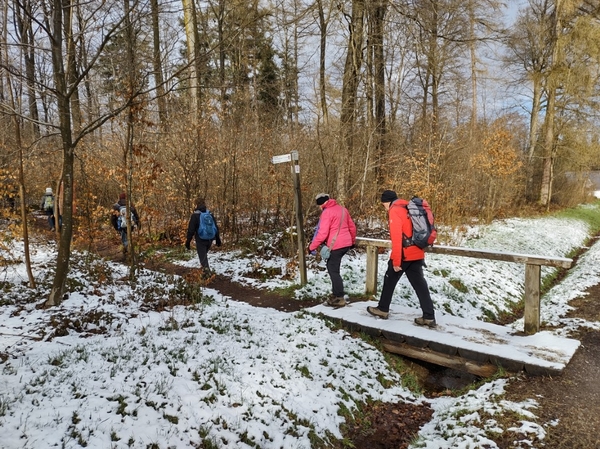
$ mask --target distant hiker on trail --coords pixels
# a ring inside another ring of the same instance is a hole
[[[123,252],[125,255],[128,251],[127,228],[128,221],[127,218],[127,198],[126,193],[120,193],[118,202],[112,206],[111,223],[115,230],[120,234],[123,247]],[[135,207],[131,203],[130,208],[130,224],[132,231],[136,228],[140,229],[141,227],[138,213]]]
[[[414,244],[403,246],[403,239],[412,243],[413,229],[411,220],[408,214],[408,201],[398,198],[396,192],[391,190],[386,190],[382,193],[381,202],[388,212],[389,220],[389,230],[392,243],[392,248],[379,302],[377,307],[368,306],[367,310],[370,314],[387,320],[394,290],[403,273],[405,273],[419,300],[422,311],[422,317],[415,318],[414,323],[420,326],[436,327],[434,308],[427,283],[423,274],[423,270],[425,254],[424,250]]]
[[[337,203],[335,199],[331,199],[327,193],[321,193],[316,196],[316,203],[322,210],[318,224],[315,230],[315,234],[308,248],[310,254],[315,255],[318,247],[323,244],[321,255],[326,262],[326,266],[332,283],[332,294],[326,302],[327,305],[337,308],[346,306],[346,297],[342,278],[340,274],[340,268],[342,257],[354,246],[356,235],[356,227],[347,209]]]
[[[187,250],[190,250],[190,244],[193,237],[196,243],[196,248],[199,259],[204,275],[210,275],[210,269],[207,255],[214,240],[218,247],[222,246],[218,227],[213,214],[207,209],[204,198],[199,198],[196,203],[195,211],[191,214],[189,221],[185,246]]]
[[[58,206],[56,203],[56,199],[51,187],[47,187],[45,193],[41,200],[40,209],[47,215],[48,219],[48,223],[51,231],[55,231],[55,219],[54,212],[55,206],[58,212]],[[59,214],[59,227],[61,224],[61,218]]]

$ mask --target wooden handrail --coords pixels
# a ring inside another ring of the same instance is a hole
[[[541,265],[562,268],[571,268],[573,260],[569,258],[544,256],[473,249],[469,248],[444,246],[433,246],[426,248],[426,252],[438,254],[520,263],[525,264],[525,277],[524,332],[529,335],[537,333],[540,327],[540,301]],[[370,295],[375,294],[377,290],[378,252],[377,248],[391,248],[391,240],[356,237],[357,246],[366,246],[367,264],[365,294]]]

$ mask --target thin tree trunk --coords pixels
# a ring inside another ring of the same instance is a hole
[[[190,101],[190,109],[193,117],[198,118],[199,114],[199,89],[197,63],[197,39],[196,20],[195,16],[196,12],[195,5],[193,0],[182,0],[184,17],[184,26],[186,37],[187,52],[189,71]]]
[[[66,72],[68,79],[68,86],[73,89],[69,96],[71,104],[72,127],[75,133],[80,133],[82,124],[82,117],[80,105],[79,92],[77,87],[78,83],[78,78],[76,58],[76,46],[73,37],[73,25],[74,7],[69,0],[64,0],[64,31],[67,47],[67,63]]]
[[[128,256],[130,264],[130,268],[129,277],[132,282],[135,279],[136,271],[136,264],[135,249],[133,239],[133,224],[131,218],[132,185],[133,177],[133,158],[135,115],[133,103],[128,109],[127,114],[125,161],[127,169],[126,183],[127,197],[126,205]],[[125,25],[126,33],[126,49],[128,65],[128,83],[129,87],[128,98],[132,99],[137,91],[137,81],[135,63],[135,39],[132,27],[130,3],[129,0],[124,0]]]
[[[31,20],[31,5],[27,0],[20,5],[15,2],[15,13],[23,51],[27,84],[28,109],[33,137],[34,139],[38,138],[40,134],[38,122],[39,122],[39,115],[37,107],[37,97],[35,89],[35,60],[34,41]]]
[[[328,20],[326,18],[322,0],[317,0],[317,5],[319,20],[320,43],[319,46],[319,101],[323,118],[325,124],[327,124],[329,119],[328,114],[326,87],[326,61]]]
[[[555,139],[554,136],[554,122],[556,114],[555,108],[558,82],[557,78],[558,74],[558,68],[561,62],[558,42],[562,27],[562,22],[561,18],[562,10],[562,0],[556,0],[553,18],[552,54],[551,65],[547,82],[547,105],[544,126],[545,132],[543,162],[543,168],[540,195],[540,204],[549,208],[552,194],[553,172],[553,159]]]
[[[167,119],[167,108],[166,104],[164,84],[162,62],[161,58],[160,43],[159,10],[158,0],[150,0],[151,7],[153,38],[153,66],[156,88],[159,121],[162,129],[165,127]]]
[[[52,306],[59,305],[66,292],[66,283],[69,267],[71,249],[72,231],[73,202],[74,148],[72,134],[71,113],[65,71],[63,62],[64,56],[62,51],[63,43],[63,5],[61,0],[54,0],[52,4],[52,34],[51,45],[52,65],[55,84],[55,93],[57,101],[57,110],[59,118],[59,126],[63,151],[64,197],[64,202],[62,214],[63,221],[61,229],[56,266],[55,276],[49,297],[45,303],[46,306]]]
[[[376,175],[377,185],[380,186],[384,183],[382,165],[386,151],[386,138],[387,130],[385,100],[385,67],[384,44],[384,22],[388,4],[384,1],[378,1],[374,13],[374,26],[372,38],[372,43],[374,54],[374,76],[375,86],[374,90],[375,100],[375,116],[376,132],[375,151],[378,158],[378,162],[376,166]]]
[[[469,35],[470,39],[469,46],[470,56],[471,76],[472,98],[470,132],[472,139],[477,121],[478,108],[477,107],[477,66],[476,49],[475,26],[475,16],[473,0],[469,0],[468,4],[469,12],[468,10],[469,18]]]
[[[356,117],[356,105],[360,71],[362,66],[363,58],[364,25],[365,5],[365,0],[354,0],[352,4],[352,14],[349,25],[349,36],[346,60],[344,70],[342,92],[342,106],[340,119],[341,125],[341,147],[338,167],[337,192],[337,197],[342,203],[347,195],[346,187],[350,173],[350,166],[352,162],[351,154],[354,146],[354,128]]]
[[[10,81],[9,84],[9,92],[13,110],[12,117],[13,116],[15,144],[18,150],[19,178],[19,188],[20,206],[21,218],[23,225],[23,237],[25,264],[30,288],[36,288],[35,279],[32,272],[30,255],[28,229],[25,190],[25,183],[23,161],[23,154],[20,122],[17,113],[17,106],[12,88],[10,88]],[[8,59],[8,54],[4,53],[7,61]],[[5,52],[8,50],[4,47]]]

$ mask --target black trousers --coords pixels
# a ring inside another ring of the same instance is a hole
[[[423,318],[428,319],[435,319],[434,308],[427,283],[424,277],[423,272],[424,260],[410,261],[402,262],[400,271],[395,272],[391,258],[388,262],[388,267],[385,274],[383,286],[378,306],[378,309],[385,312],[389,312],[389,309],[395,288],[402,275],[405,273],[419,300]]]
[[[210,248],[212,244],[212,240],[204,240],[196,237],[196,246],[197,252],[201,266],[205,269],[209,270],[209,264],[207,255]]]
[[[329,274],[332,284],[332,293],[334,297],[344,297],[345,293],[342,278],[340,272],[341,261],[344,255],[349,251],[351,247],[343,248],[332,250],[329,258],[326,263],[327,270]]]

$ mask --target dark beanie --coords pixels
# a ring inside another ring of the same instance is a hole
[[[316,197],[316,204],[320,206],[330,199],[329,195],[325,193],[319,193]]]
[[[119,196],[119,200],[123,200],[126,199],[126,195],[125,193],[121,193]]]
[[[383,203],[392,202],[398,199],[396,192],[392,190],[386,190],[382,193],[381,198],[381,202]]]

